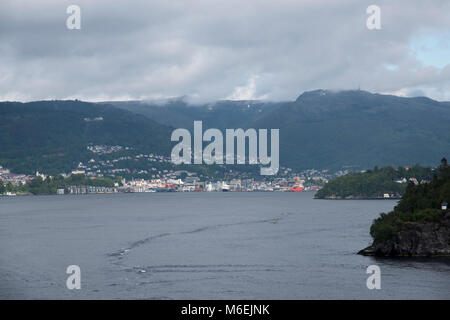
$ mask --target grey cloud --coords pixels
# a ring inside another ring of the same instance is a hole
[[[418,0],[391,1],[385,0],[375,1],[382,9],[382,30],[370,31],[366,28],[366,8],[373,2],[360,0],[328,1],[195,0],[109,1],[5,1],[0,2],[0,100],[22,100],[79,98],[86,100],[141,99],[184,96],[203,101],[227,98],[262,98],[274,100],[295,99],[302,91],[319,88],[334,89],[353,89],[359,86],[365,90],[407,95],[419,91],[438,100],[450,100],[450,63],[442,69],[422,65],[411,52],[410,40],[425,31],[433,33],[450,32],[450,2],[436,0],[425,3]],[[82,30],[66,30],[66,7],[71,4],[80,5],[82,12]]]

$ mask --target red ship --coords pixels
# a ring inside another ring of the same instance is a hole
[[[304,190],[304,186],[303,186],[302,182],[299,177],[296,177],[295,179],[295,183],[292,188],[287,191],[294,192],[300,192]]]

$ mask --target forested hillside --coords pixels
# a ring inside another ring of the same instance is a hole
[[[165,155],[170,154],[170,128],[159,124],[149,119],[109,105],[103,105],[78,101],[40,101],[27,103],[5,102],[0,102],[0,164],[16,172],[25,173],[33,173],[37,170],[55,174],[68,171],[76,167],[78,161],[87,161],[92,154],[87,150],[88,144],[113,145],[120,145],[129,147],[138,152],[152,152]]]
[[[398,198],[404,193],[408,182],[412,177],[418,182],[425,180],[430,180],[432,176],[432,169],[418,166],[415,166],[407,169],[403,168],[386,167],[379,169],[376,167],[372,170],[368,170],[364,172],[352,173],[331,180],[320,190],[315,194],[315,198],[322,199],[369,199],[367,198],[377,199],[384,198],[384,194]]]

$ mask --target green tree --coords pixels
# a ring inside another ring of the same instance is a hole
[[[417,185],[409,183],[402,198],[394,209],[387,214],[382,213],[379,218],[375,219],[370,229],[370,233],[373,238],[375,243],[384,241],[393,237],[397,231],[401,229],[404,224],[409,223],[421,223],[427,221],[438,221],[444,218],[439,205],[444,201],[449,202],[450,198],[450,168],[447,164],[444,158],[439,169],[439,176],[434,176],[431,182]]]

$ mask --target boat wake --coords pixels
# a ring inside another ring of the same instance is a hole
[[[239,222],[233,223],[219,224],[201,227],[190,230],[180,232],[170,233],[162,233],[154,235],[149,236],[131,243],[128,247],[109,253],[107,255],[116,259],[116,263],[118,263],[126,257],[132,250],[144,245],[148,244],[155,240],[171,236],[178,235],[194,234],[207,231],[214,229],[218,229],[236,226],[243,225],[247,225],[267,223],[277,224],[278,223],[293,213],[289,212],[285,212],[274,218]]]

